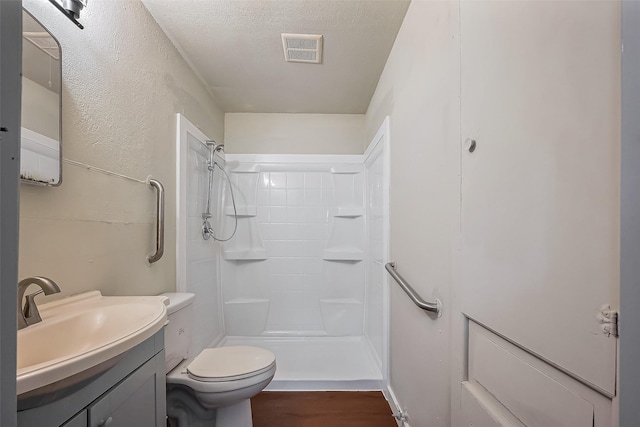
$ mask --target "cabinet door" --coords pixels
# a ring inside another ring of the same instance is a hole
[[[162,351],[101,397],[88,409],[89,420],[88,427],[162,427],[166,425],[166,412],[164,360],[164,351]]]
[[[617,307],[619,283],[619,170],[620,38],[618,2],[492,1],[461,1],[462,160],[462,213],[463,313],[609,396],[615,395],[616,339],[605,334],[597,316],[604,303]],[[475,151],[470,152],[467,138],[477,140]]]
[[[87,412],[88,411],[84,410],[83,411],[79,413],[71,419],[64,423],[61,427],[87,427]]]

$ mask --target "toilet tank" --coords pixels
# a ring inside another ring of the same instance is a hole
[[[193,319],[193,302],[196,295],[189,293],[166,293],[161,295],[169,297],[169,305],[167,306],[168,324],[164,327],[165,341],[165,351],[166,371],[167,373],[177,366],[181,362],[189,357],[189,350],[191,343]]]

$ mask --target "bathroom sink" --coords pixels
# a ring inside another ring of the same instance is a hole
[[[31,396],[40,389],[47,393],[58,392],[60,388],[72,386],[76,382],[86,380],[87,376],[81,373],[91,372],[92,377],[111,367],[120,355],[152,336],[162,328],[167,320],[166,305],[167,298],[160,296],[124,297],[103,297],[99,291],[92,291],[38,306],[43,321],[17,331],[17,392],[19,401],[22,396]]]

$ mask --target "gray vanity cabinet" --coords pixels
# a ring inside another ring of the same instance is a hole
[[[157,399],[158,395],[164,396],[165,391],[164,358],[164,352],[161,352],[92,404],[87,410],[88,420],[88,427],[114,427],[118,426],[155,427],[163,425],[165,421],[165,399]]]
[[[70,420],[65,423],[62,427],[87,427],[87,411],[85,410],[75,416]]]
[[[164,341],[164,332],[162,330],[122,355],[112,367],[75,391],[52,402],[38,405],[18,411],[18,427],[166,427],[166,389]]]

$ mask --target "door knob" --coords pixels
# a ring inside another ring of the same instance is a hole
[[[471,153],[473,153],[475,150],[477,146],[476,140],[474,139],[467,138],[465,141],[465,146],[467,150]]]

